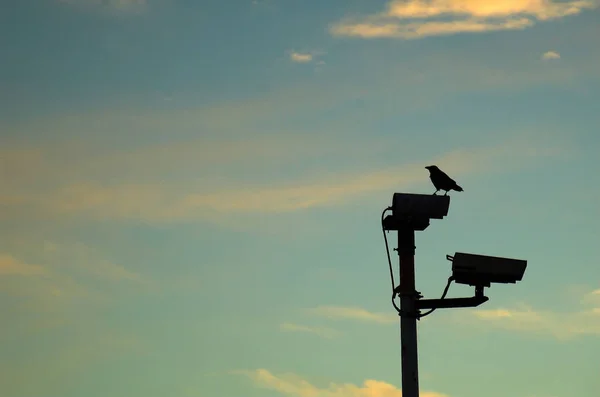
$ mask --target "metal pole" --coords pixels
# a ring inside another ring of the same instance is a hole
[[[400,323],[401,331],[401,357],[402,379],[402,397],[419,397],[418,366],[417,331],[417,310],[416,306],[417,294],[415,286],[415,267],[414,263],[415,249],[415,230],[406,228],[398,230],[398,250],[400,266],[400,284],[399,288],[401,303],[401,319]]]

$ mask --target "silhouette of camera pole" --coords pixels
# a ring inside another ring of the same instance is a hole
[[[490,287],[492,283],[515,283],[522,280],[528,261],[463,253],[457,253],[453,256],[447,255],[446,258],[452,262],[452,275],[449,279],[440,299],[426,299],[416,290],[415,271],[415,232],[425,230],[429,225],[431,219],[443,219],[448,213],[450,202],[450,196],[426,195],[402,193],[394,193],[392,202],[392,206],[385,209],[382,214],[382,227],[386,248],[392,286],[392,304],[400,316],[401,342],[402,397],[419,397],[417,330],[417,320],[441,308],[454,308],[477,307],[490,299],[484,295],[484,287]],[[399,284],[395,285],[393,269],[386,232],[396,231],[398,239],[399,270]],[[445,298],[452,282],[469,285],[475,287],[474,297],[462,298]],[[400,300],[400,307],[395,303],[398,296]],[[385,216],[388,211],[392,211],[392,215]],[[422,314],[421,309],[430,309]]]

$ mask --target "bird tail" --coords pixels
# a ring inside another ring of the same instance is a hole
[[[454,189],[455,190],[461,192],[463,192],[463,188],[461,186],[457,185],[456,185]]]

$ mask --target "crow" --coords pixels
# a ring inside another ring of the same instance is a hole
[[[461,192],[464,190],[457,183],[435,165],[431,165],[431,166],[424,167],[429,170],[431,180],[434,186],[437,190],[432,195],[436,195],[439,190],[444,190],[447,192],[443,195],[448,195],[448,191],[453,190]]]

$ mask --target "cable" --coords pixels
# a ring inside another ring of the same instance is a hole
[[[383,210],[381,218],[382,228],[386,251],[389,267],[390,276],[392,287],[392,303],[397,312],[401,314],[400,307],[399,309],[394,300],[396,296],[395,287],[394,277],[393,272],[393,267],[389,250],[389,246],[387,238],[386,231],[384,225],[384,218],[386,212],[392,209],[391,207],[388,207]]]
[[[396,304],[394,300],[396,296],[395,288],[395,284],[393,272],[393,267],[390,254],[388,241],[384,224],[385,214],[388,211],[392,209],[392,207],[388,207],[383,210],[381,217],[382,229],[385,245],[389,268],[390,276],[392,287],[392,304],[399,314],[402,313],[400,308]],[[445,299],[448,292],[451,284],[454,280],[453,276],[449,277],[441,298],[441,299]],[[424,317],[434,312],[437,308],[433,308],[423,314],[418,315],[417,319]]]
[[[448,292],[449,288],[451,284],[454,280],[454,277],[452,276],[448,278],[448,281],[446,286],[441,297],[441,299],[445,299],[446,296]],[[433,308],[423,314],[418,316],[418,320],[419,319],[428,315],[432,313],[437,309],[435,308]]]
[[[382,225],[382,230],[385,244],[389,267],[392,289],[393,290],[395,289],[395,285],[393,273],[393,269],[389,248],[386,232],[384,225],[384,219],[385,213],[391,209],[391,207],[387,207],[389,208],[384,209],[382,213],[381,219]]]

